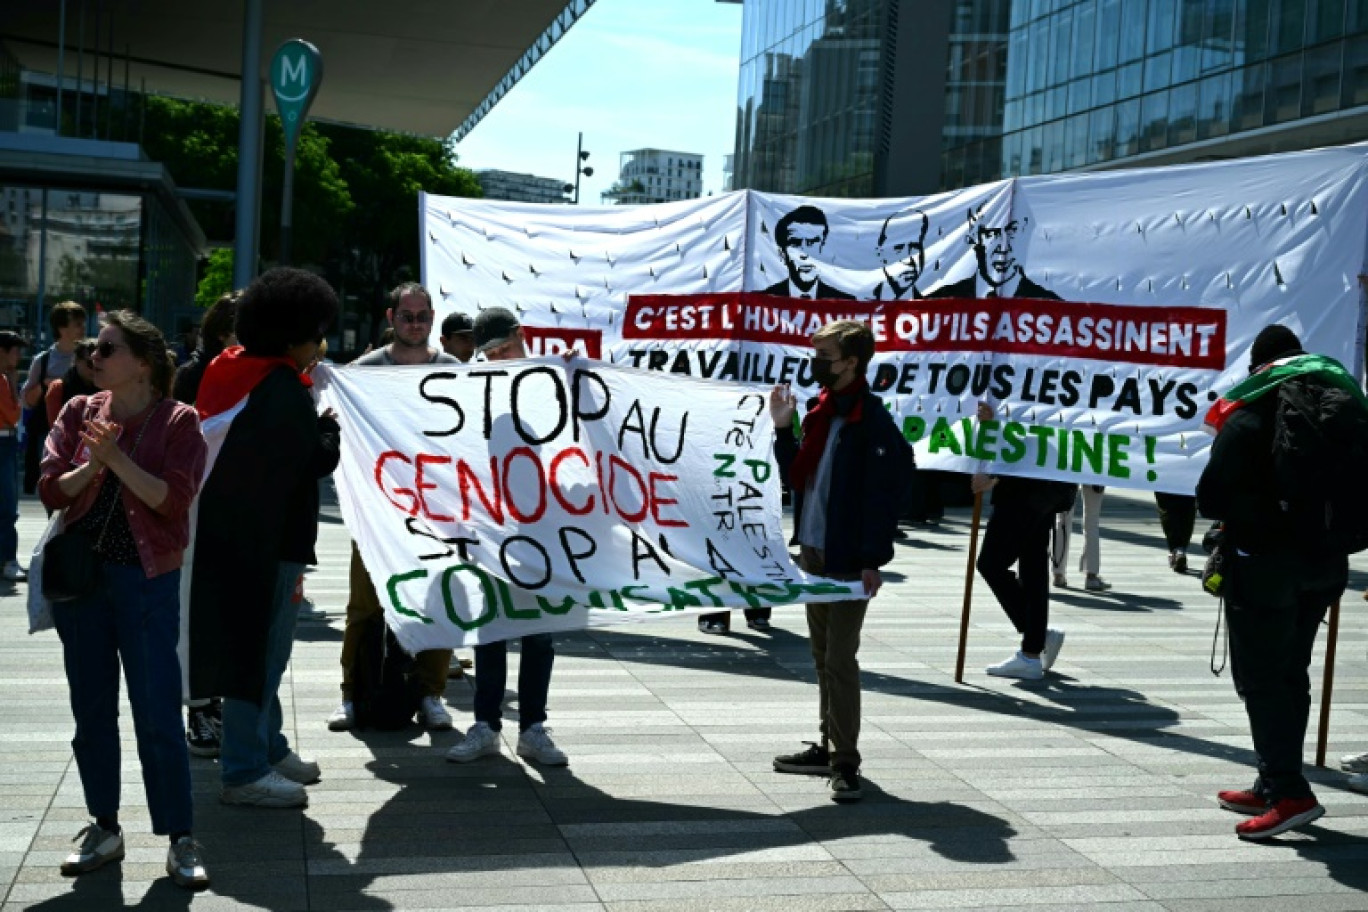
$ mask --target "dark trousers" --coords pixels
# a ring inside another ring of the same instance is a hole
[[[1021,652],[1038,655],[1043,649],[1048,621],[1050,556],[1049,549],[1055,513],[1034,509],[1026,504],[1011,501],[995,505],[985,533],[982,547],[977,560],[977,569],[1022,637]]]
[[[1168,549],[1172,551],[1186,549],[1191,543],[1197,512],[1195,496],[1154,492],[1162,529],[1164,533]]]
[[[1347,582],[1347,560],[1344,556],[1310,559],[1290,554],[1234,555],[1231,563],[1225,607],[1229,633],[1231,669],[1236,690],[1246,706],[1259,773],[1253,790],[1274,801],[1312,797],[1312,791],[1302,772],[1302,756],[1310,706],[1309,667],[1318,630],[1330,604],[1341,597]]]
[[[521,657],[518,682],[519,720],[520,731],[526,731],[531,725],[546,722],[549,686],[554,660],[553,636],[548,633],[527,635],[520,639]],[[484,722],[497,731],[501,729],[502,707],[507,681],[507,641],[475,646],[475,681],[474,715],[477,722]]]

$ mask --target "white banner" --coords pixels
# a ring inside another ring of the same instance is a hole
[[[410,651],[490,642],[534,633],[716,610],[861,597],[861,585],[808,576],[794,567],[786,548],[766,391],[732,384],[677,378],[559,357],[455,366],[320,368],[314,375],[323,404],[337,411],[342,428],[343,452],[336,480],[342,511],[399,641]]]
[[[868,376],[916,447],[920,466],[970,471],[988,463],[992,471],[1190,493],[1205,462],[1208,440],[1199,429],[1208,403],[1246,373],[1252,338],[1269,322],[1282,322],[1300,334],[1306,348],[1362,370],[1363,298],[1358,282],[1368,245],[1368,145],[1211,164],[1026,178],[919,198],[866,200],[808,199],[744,191],[704,200],[633,208],[541,206],[425,196],[419,201],[424,233],[424,282],[434,291],[439,315],[500,305],[518,311],[537,354],[575,346],[593,356],[661,372],[748,383],[792,382],[802,394],[816,395],[806,362],[812,329],[837,316],[871,322],[881,349]],[[979,400],[992,401],[1001,419],[979,428],[972,417]]]

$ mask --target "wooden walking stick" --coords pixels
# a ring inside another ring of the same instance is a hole
[[[1328,727],[1330,711],[1340,606],[1340,601],[1336,600],[1330,607],[1329,621],[1321,697],[1320,713],[1315,766],[1324,768],[1328,737]]]
[[[983,492],[975,493],[971,524],[971,533],[965,583],[958,649],[955,673],[955,683],[963,683],[963,677],[971,603],[983,498]]]

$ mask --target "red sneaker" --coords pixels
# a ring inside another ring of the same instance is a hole
[[[1273,837],[1287,831],[1310,823],[1320,818],[1324,813],[1324,808],[1312,797],[1303,799],[1283,799],[1276,802],[1264,813],[1238,824],[1235,829],[1239,838],[1247,840],[1259,840]]]
[[[1225,809],[1239,813],[1253,815],[1260,815],[1269,809],[1269,804],[1266,798],[1251,790],[1224,790],[1219,792],[1217,796],[1219,805]]]

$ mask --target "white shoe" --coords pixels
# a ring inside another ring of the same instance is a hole
[[[545,728],[540,722],[531,726],[520,734],[516,750],[518,755],[544,765],[555,766],[563,766],[568,764],[568,756],[555,745],[550,736],[550,730]]]
[[[11,582],[19,582],[27,580],[27,572],[16,560],[12,560],[5,563],[2,572],[4,579]]]
[[[1346,779],[1345,784],[1348,788],[1358,792],[1368,794],[1368,773],[1360,773],[1351,776]]]
[[[997,665],[988,666],[985,672],[989,675],[1027,680],[1041,680],[1044,676],[1044,669],[1040,659],[1030,658],[1018,651],[1006,661]]]
[[[451,748],[446,755],[446,759],[451,762],[464,763],[489,755],[501,754],[500,735],[484,722],[475,722],[466,733],[464,739]]]
[[[1045,643],[1041,658],[1042,669],[1047,672],[1053,667],[1065,640],[1065,631],[1051,628],[1046,630]]]
[[[1344,771],[1354,773],[1368,773],[1368,752],[1360,754],[1343,756],[1340,761],[1340,768]]]
[[[351,729],[355,722],[353,702],[345,699],[332,713],[327,720],[327,727],[333,731],[346,731]]]
[[[283,777],[293,782],[303,785],[308,785],[318,782],[321,777],[321,769],[317,762],[303,759],[296,752],[292,751],[283,758],[273,765],[273,769]]]
[[[263,807],[282,808],[303,807],[308,805],[307,793],[303,786],[286,778],[274,770],[254,782],[241,786],[231,787],[225,786],[221,788],[220,797],[222,803]]]
[[[206,889],[211,883],[204,864],[200,845],[191,836],[183,836],[170,847],[166,864],[166,871],[178,886],[195,891]]]
[[[422,701],[418,713],[421,724],[428,730],[437,731],[444,731],[453,729],[453,720],[443,705],[440,698],[436,696],[425,696]]]

